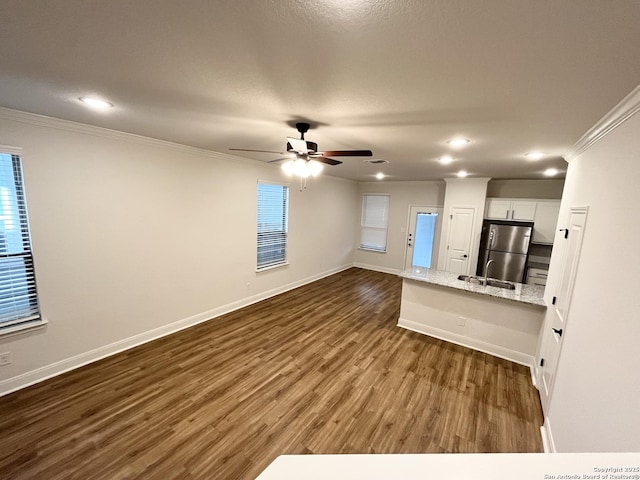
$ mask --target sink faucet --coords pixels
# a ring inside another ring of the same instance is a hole
[[[495,260],[491,259],[486,263],[485,270],[485,275],[484,282],[484,286],[487,286],[488,284],[488,276],[489,268],[490,264],[495,262]]]

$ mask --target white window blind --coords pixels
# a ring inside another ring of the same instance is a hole
[[[39,320],[40,316],[36,288],[34,266],[31,248],[25,196],[23,185],[20,156],[0,152],[0,332],[5,328],[14,325]]]
[[[387,230],[389,203],[389,195],[377,195],[365,194],[363,197],[363,202],[361,224],[361,233],[360,248],[378,251],[386,251]]]
[[[257,270],[286,263],[287,259],[288,206],[289,190],[287,186],[265,183],[258,183],[257,204]]]

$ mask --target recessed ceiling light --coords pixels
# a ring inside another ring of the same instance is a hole
[[[545,153],[538,151],[534,151],[530,152],[525,154],[525,155],[528,159],[533,160],[537,160],[542,159],[545,155]]]
[[[558,174],[559,173],[557,169],[553,168],[549,168],[544,171],[544,175],[547,176],[554,176]]]
[[[470,140],[462,137],[455,137],[447,141],[447,144],[453,148],[460,148],[466,146],[469,142],[470,144]]]
[[[376,175],[376,177],[378,180],[382,180],[385,176],[382,172],[378,172]]]
[[[450,155],[444,155],[439,158],[439,163],[441,163],[443,165],[447,165],[451,164],[454,160]]]
[[[469,173],[465,170],[462,170],[457,173],[457,176],[463,178],[467,176],[468,174]]]
[[[104,110],[114,107],[111,103],[101,99],[93,97],[80,97],[79,100],[89,107],[100,110]]]

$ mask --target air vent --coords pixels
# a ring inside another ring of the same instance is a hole
[[[389,161],[381,159],[366,159],[362,161],[364,162],[376,165],[389,163]]]

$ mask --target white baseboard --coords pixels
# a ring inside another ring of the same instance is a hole
[[[395,269],[373,265],[367,264],[357,263],[357,262],[353,264],[353,266],[364,269],[381,272],[382,273],[387,273],[391,274],[398,275],[403,271],[401,270]]]
[[[177,321],[89,351],[4,380],[0,381],[0,396],[5,395],[102,359],[129,349],[185,329],[234,311],[320,279],[340,272],[352,267],[351,263],[261,293]]]
[[[533,356],[502,347],[477,340],[444,330],[437,328],[424,325],[407,319],[399,318],[398,322],[398,326],[413,331],[469,348],[520,364],[532,368],[534,359]]]
[[[551,431],[550,422],[549,418],[545,416],[544,423],[540,428],[542,438],[543,448],[545,453],[556,453],[555,442],[554,444],[553,436]]]

